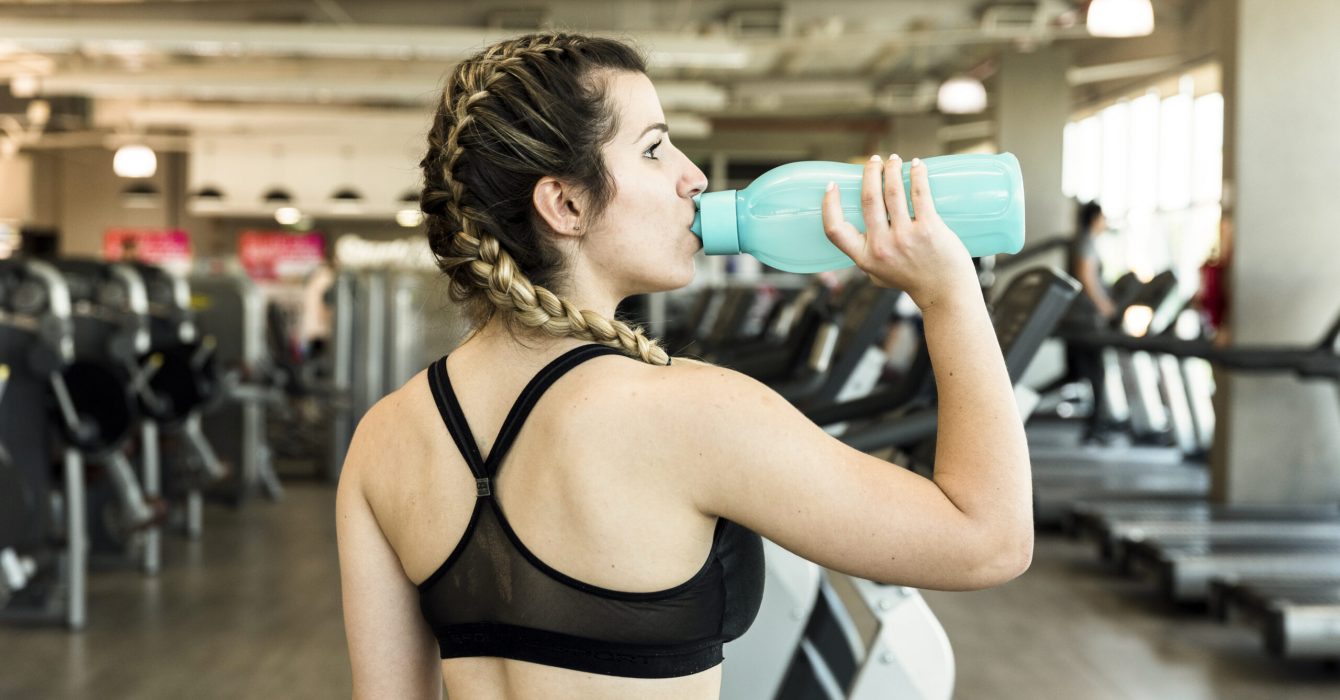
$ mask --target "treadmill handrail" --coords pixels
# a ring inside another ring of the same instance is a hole
[[[1165,334],[1154,336],[1136,337],[1112,330],[1061,331],[1056,335],[1068,343],[1092,347],[1111,347],[1121,349],[1204,359],[1225,368],[1246,371],[1291,371],[1309,377],[1340,379],[1340,356],[1333,347],[1336,333],[1340,333],[1340,317],[1318,344],[1305,346],[1269,345],[1246,345],[1219,347],[1207,340],[1188,340]]]

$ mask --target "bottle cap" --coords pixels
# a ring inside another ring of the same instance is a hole
[[[737,223],[736,206],[737,190],[726,190],[695,195],[694,200],[697,209],[691,230],[702,239],[705,253],[712,255],[740,253]]]

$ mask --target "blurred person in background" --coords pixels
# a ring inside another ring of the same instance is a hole
[[[1226,208],[1221,213],[1217,245],[1212,248],[1210,254],[1199,270],[1200,285],[1192,304],[1200,311],[1205,332],[1213,338],[1216,345],[1226,345],[1230,338],[1227,322],[1228,298],[1228,277],[1232,251],[1233,227],[1231,210]]]
[[[1095,241],[1108,231],[1107,221],[1099,202],[1083,202],[1078,206],[1075,234],[1067,249],[1067,272],[1082,284],[1082,294],[1075,299],[1060,326],[1068,333],[1080,333],[1108,328],[1116,321],[1116,308],[1104,279],[1102,263]],[[1093,409],[1087,419],[1082,439],[1087,443],[1108,443],[1112,437],[1113,426],[1106,407],[1105,373],[1101,348],[1066,344],[1066,374],[1058,383],[1081,381],[1088,383],[1092,389]]]

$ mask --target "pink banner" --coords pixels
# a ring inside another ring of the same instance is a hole
[[[239,236],[238,253],[242,265],[252,279],[258,281],[271,281],[285,279],[302,279],[325,260],[325,240],[321,233],[298,234],[279,231],[246,231]]]
[[[110,261],[135,261],[159,266],[183,274],[190,270],[191,254],[189,234],[181,230],[167,230],[112,228],[105,231],[102,250],[103,258]]]

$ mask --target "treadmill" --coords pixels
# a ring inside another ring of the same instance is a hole
[[[708,357],[712,362],[730,364],[780,351],[785,355],[793,345],[807,345],[813,333],[804,336],[803,341],[796,331],[807,317],[812,317],[817,326],[820,308],[828,303],[830,288],[820,279],[816,278],[802,287],[791,290],[778,290],[783,293],[765,317],[762,330],[751,337],[746,331],[728,344],[711,350]]]
[[[1164,596],[1177,603],[1207,603],[1210,580],[1317,578],[1340,577],[1340,536],[1334,531],[1340,520],[1333,517],[1324,521],[1292,523],[1281,523],[1277,521],[1238,522],[1244,528],[1282,526],[1273,538],[1269,532],[1256,533],[1251,537],[1230,533],[1215,537],[1193,535],[1145,540],[1129,545],[1132,568],[1153,577]],[[1307,536],[1290,534],[1315,527]],[[1333,624],[1340,628],[1340,618],[1334,618]]]
[[[863,277],[850,282],[832,311],[832,315],[819,327],[807,350],[804,365],[794,374],[768,383],[782,396],[803,410],[808,406],[825,404],[836,400],[853,375],[865,367],[882,368],[884,357],[878,346],[894,316],[897,300],[902,294],[901,290],[878,288],[867,278]],[[739,365],[727,365],[737,370],[748,372]]]
[[[671,323],[662,339],[667,349],[679,354],[693,342],[703,328],[705,317],[709,308],[721,291],[720,287],[704,286],[693,298],[682,314],[677,314],[671,317]]]
[[[1238,620],[1255,625],[1261,632],[1264,649],[1278,658],[1333,660],[1340,656],[1340,633],[1336,630],[1340,622],[1340,576],[1325,577],[1277,578],[1253,578],[1241,580],[1216,579],[1210,582],[1209,602],[1212,612],[1225,621]]]
[[[1122,349],[1094,338],[1130,337],[1120,330],[1074,329],[1062,327],[1056,336],[1067,344],[1089,346],[1104,352],[1109,393],[1116,405],[1111,407],[1127,425],[1131,443],[1097,448],[1079,446],[1077,435],[1061,436],[1058,429],[1044,423],[1030,426],[1030,453],[1037,459],[1073,462],[1077,459],[1097,462],[1109,460],[1132,462],[1131,454],[1140,453],[1139,460],[1148,453],[1154,460],[1173,452],[1171,417],[1163,402],[1160,390],[1160,369],[1144,351]],[[1117,323],[1121,323],[1129,310],[1138,307],[1150,310],[1150,321],[1143,334],[1156,334],[1168,328],[1176,317],[1177,281],[1172,271],[1165,271],[1143,284],[1131,273],[1124,275],[1113,288],[1117,306]]]
[[[1179,505],[1171,503],[1156,504],[1144,509],[1134,505],[1122,509],[1094,510],[1083,516],[1090,530],[1108,542],[1122,541],[1135,568],[1154,573],[1168,596],[1180,601],[1203,601],[1209,597],[1211,580],[1225,579],[1225,600],[1257,600],[1269,597],[1251,588],[1257,580],[1264,588],[1282,581],[1340,577],[1340,504],[1217,506],[1202,502]],[[1336,351],[1340,322],[1338,317],[1318,344],[1307,348],[1286,348],[1269,346],[1213,348],[1199,342],[1180,345],[1165,339],[1158,341],[1168,352],[1203,352],[1210,361],[1238,370],[1255,371],[1292,370],[1301,377],[1340,381],[1340,357]],[[1340,610],[1331,623],[1340,638]]]
[[[1070,383],[1064,376],[1039,391],[1038,410],[1030,417],[1028,434],[1030,453],[1041,453],[1054,448],[1072,451],[1080,447],[1082,430],[1080,422],[1072,418],[1071,411],[1063,411],[1060,406],[1080,397],[1064,390]],[[1126,387],[1123,383],[1122,371],[1115,352],[1104,350],[1103,357],[1107,378],[1105,382],[1107,390],[1106,408],[1113,423],[1129,426],[1131,419]],[[1110,290],[1110,297],[1117,311],[1115,316],[1120,319],[1142,292],[1149,294],[1144,283],[1131,271],[1119,277]],[[1059,340],[1066,337],[1065,316],[1054,335]]]
[[[691,354],[708,354],[715,348],[722,347],[734,340],[744,324],[744,319],[755,299],[762,291],[754,285],[734,285],[725,288],[717,293],[716,298],[704,312],[697,335],[681,352]]]
[[[1261,633],[1264,648],[1275,657],[1286,658],[1333,660],[1340,656],[1340,573],[1309,574],[1305,565],[1287,569],[1284,574],[1221,576],[1210,581],[1208,595],[1211,609],[1224,619],[1239,619],[1256,625]],[[1283,360],[1281,353],[1290,357],[1290,363],[1300,376],[1340,381],[1340,315],[1319,343],[1307,351],[1275,349],[1275,360]],[[1264,364],[1271,352],[1259,349],[1237,357],[1239,365]],[[1336,395],[1340,399],[1340,383]]]
[[[1044,340],[1050,335],[1079,290],[1079,285],[1067,275],[1051,268],[1040,267],[1025,272],[1016,277],[993,306],[991,316],[1011,380],[1017,384]],[[856,400],[815,407],[806,414],[818,424],[826,426],[848,421],[862,421],[839,437],[846,443],[865,452],[891,447],[906,448],[934,438],[938,423],[938,413],[935,405],[916,407],[904,412],[890,412],[892,398],[904,388],[897,386]]]
[[[1085,344],[1114,352],[1129,403],[1130,424],[1137,444],[1100,447],[1029,445],[1033,466],[1036,522],[1046,525],[1063,524],[1076,504],[1094,503],[1105,505],[1153,499],[1177,502],[1201,501],[1207,497],[1210,485],[1208,470],[1199,456],[1201,449],[1192,407],[1198,402],[1189,396],[1180,361],[1138,346],[1123,345],[1133,337],[1118,330],[1063,334],[1067,343]],[[1180,308],[1176,300],[1177,280],[1171,272],[1163,272],[1129,296],[1128,307],[1146,307],[1151,313],[1147,334],[1168,331]]]
[[[1119,503],[1089,503],[1077,505],[1072,518],[1072,531],[1095,540],[1100,558],[1124,569],[1130,568],[1133,546],[1164,541],[1172,543],[1198,539],[1205,541],[1274,541],[1285,535],[1293,535],[1303,539],[1328,539],[1340,536],[1340,508],[1333,504],[1297,506],[1285,511],[1274,505],[1221,506],[1202,501],[1181,501],[1166,499],[1162,501],[1131,501]]]
[[[832,306],[842,303],[833,299],[832,292],[821,280],[815,279],[788,303],[782,306],[762,339],[735,344],[717,349],[707,358],[715,363],[727,366],[765,383],[782,381],[801,373],[820,329],[833,314]]]

